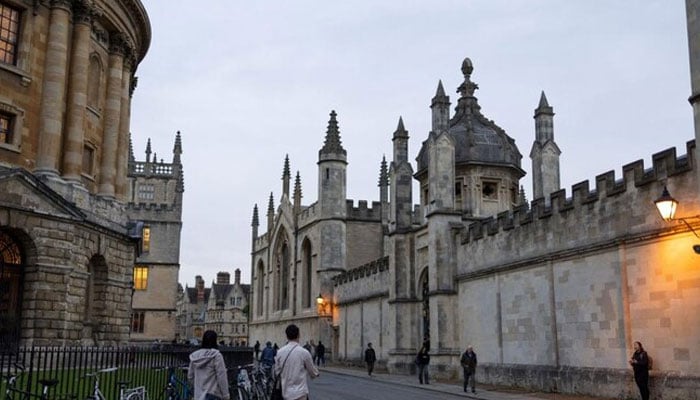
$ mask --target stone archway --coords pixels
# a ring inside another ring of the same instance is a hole
[[[15,239],[4,231],[0,231],[0,347],[7,348],[18,344],[21,337],[20,333],[21,329],[21,316],[24,270],[24,259],[21,246]]]

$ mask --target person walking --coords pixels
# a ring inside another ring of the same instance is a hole
[[[259,361],[260,345],[260,343],[257,339],[256,342],[254,346],[254,353],[255,361]]]
[[[470,344],[466,349],[466,351],[462,354],[460,362],[463,368],[464,380],[463,388],[466,393],[467,391],[467,387],[471,378],[471,389],[472,393],[476,394],[475,387],[475,369],[477,365],[477,356],[475,352],[474,353],[473,348]]]
[[[217,335],[215,331],[209,330],[203,334],[201,348],[190,355],[190,361],[188,371],[188,380],[194,388],[194,400],[230,400],[229,388],[226,370],[226,366],[222,355],[217,348]]]
[[[285,331],[288,341],[286,345],[280,348],[275,359],[275,376],[279,375],[281,379],[282,392],[284,400],[307,400],[309,392],[307,380],[307,376],[314,378],[319,376],[319,372],[314,364],[310,353],[299,346],[299,340],[300,332],[298,327],[294,324],[290,324]]]
[[[418,371],[419,379],[420,384],[429,384],[429,373],[428,366],[430,361],[430,357],[428,348],[424,344],[421,348],[416,357],[416,363],[418,367]]]
[[[636,383],[639,389],[642,400],[649,400],[649,390],[648,386],[649,376],[649,358],[640,341],[634,341],[634,352],[629,361],[630,365],[633,367],[634,377]]]
[[[319,341],[317,346],[316,347],[316,365],[319,366],[325,366],[325,347],[321,341]]]
[[[367,348],[365,351],[364,356],[364,361],[366,362],[367,366],[368,375],[371,376],[374,368],[374,365],[376,361],[376,355],[375,351],[372,347],[372,343],[368,343]]]

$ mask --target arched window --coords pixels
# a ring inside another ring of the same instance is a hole
[[[302,290],[302,307],[307,308],[311,307],[312,303],[311,301],[312,297],[312,253],[311,242],[307,239],[305,239],[302,245],[302,269],[303,273]]]
[[[101,61],[97,53],[90,56],[88,75],[87,104],[90,107],[96,111],[100,111],[99,107],[100,89],[103,69]]]
[[[256,294],[256,311],[258,316],[263,316],[263,303],[265,287],[264,270],[264,265],[262,261],[259,261],[257,269],[256,280],[256,288],[255,286]]]
[[[19,342],[21,321],[21,302],[23,278],[23,258],[20,246],[13,238],[4,232],[0,231],[0,347],[7,347],[8,344],[15,344]]]
[[[290,264],[290,256],[289,247],[286,242],[282,245],[281,254],[281,290],[280,297],[281,301],[280,308],[284,310],[289,308],[289,284],[290,276],[289,272]]]
[[[422,327],[423,343],[428,345],[429,349],[430,333],[430,320],[429,297],[429,290],[428,269],[427,266],[422,274],[420,281],[419,280],[420,284],[419,288],[421,296]]]

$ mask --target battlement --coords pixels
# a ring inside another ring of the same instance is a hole
[[[354,207],[354,200],[350,199],[346,200],[347,214],[347,219],[358,220],[381,221],[381,202],[373,201],[370,208],[368,208],[368,202],[365,200],[358,200],[358,207]]]
[[[692,171],[695,160],[692,159],[696,141],[692,140],[686,143],[686,154],[677,158],[675,148],[670,148],[652,155],[652,168],[645,169],[643,159],[622,166],[622,179],[616,179],[614,170],[596,176],[595,189],[590,191],[590,184],[588,180],[573,185],[571,189],[572,197],[567,198],[565,188],[550,194],[550,206],[545,206],[545,198],[539,198],[532,201],[529,208],[525,205],[521,205],[510,211],[501,212],[495,217],[489,217],[471,224],[461,232],[462,243],[477,241],[487,236],[497,235],[501,232],[508,231],[534,223],[539,220],[545,220],[557,215],[564,216],[569,213],[577,210],[583,213],[592,213],[605,206],[600,204],[609,199],[615,198],[625,193],[637,192],[655,182],[663,181],[671,177]],[[660,192],[646,196],[658,196]]]
[[[349,270],[348,270],[333,278],[334,284],[335,286],[375,274],[388,270],[389,264],[389,257],[386,256]]]
[[[131,161],[129,164],[129,175],[143,175],[161,177],[170,177],[175,178],[176,174],[173,164],[160,162],[161,163],[146,162]]]
[[[128,203],[128,209],[132,210],[155,211],[177,211],[181,206],[168,203],[150,203],[140,202],[138,203]]]
[[[317,208],[318,203],[316,202],[301,210],[299,216],[299,225],[302,226],[307,222],[316,218],[316,214]]]

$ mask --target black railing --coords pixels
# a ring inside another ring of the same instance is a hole
[[[130,346],[120,347],[56,347],[0,348],[0,372],[3,377],[13,374],[18,375],[19,388],[40,395],[42,388],[38,380],[45,379],[57,379],[60,383],[51,389],[50,398],[71,395],[80,400],[92,395],[93,381],[86,374],[103,369],[117,367],[116,371],[100,374],[100,389],[107,400],[119,399],[119,388],[116,382],[129,381],[128,387],[145,386],[150,400],[162,400],[168,377],[168,367],[175,367],[180,379],[186,380],[186,372],[180,368],[188,365],[190,353],[199,347],[175,346],[166,345],[155,348]],[[249,347],[222,347],[220,349],[229,370],[253,362],[253,350]],[[7,380],[3,379],[0,385],[0,393],[4,393]],[[24,369],[19,371],[18,365]]]

